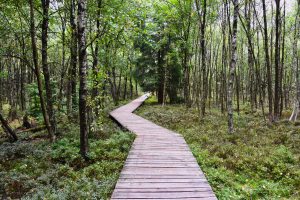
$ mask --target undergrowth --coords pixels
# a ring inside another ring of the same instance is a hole
[[[216,194],[219,199],[300,199],[300,132],[298,127],[291,123],[285,121],[270,125],[263,120],[258,114],[247,114],[242,111],[240,115],[234,115],[235,127],[235,133],[231,135],[227,133],[227,118],[225,114],[221,114],[220,111],[213,109],[209,111],[204,119],[199,120],[197,109],[187,109],[181,105],[169,105],[163,106],[153,104],[153,99],[149,99],[146,105],[137,110],[138,114],[156,123],[180,133],[183,135]]]
[[[63,123],[59,128],[61,134],[55,143],[52,144],[44,137],[47,133],[43,132],[22,134],[19,141],[15,143],[1,142],[0,145],[0,197],[4,198],[19,199],[94,199],[109,199],[120,173],[134,138],[134,135],[122,131],[113,123],[109,119],[105,119],[102,124],[102,131],[89,136],[89,142],[90,154],[89,152],[90,161],[87,163],[83,161],[79,154],[79,129],[78,125],[70,123]]]

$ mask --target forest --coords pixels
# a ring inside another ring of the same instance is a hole
[[[300,122],[298,117],[300,101],[300,0],[0,0],[0,199],[110,199],[130,151],[137,136],[128,129],[124,128],[109,116],[111,112],[146,93],[150,96],[135,113],[161,126],[177,132],[182,135],[218,199],[300,199]]]

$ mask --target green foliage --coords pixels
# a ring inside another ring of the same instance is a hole
[[[79,153],[79,139],[78,135],[79,129],[78,125],[71,124],[60,127],[65,133],[53,144],[49,146],[49,142],[42,139],[37,139],[33,141],[20,141],[12,144],[8,143],[1,144],[0,149],[0,190],[2,186],[10,198],[34,199],[108,199],[110,196],[115,185],[122,167],[134,138],[131,134],[121,131],[110,122],[108,130],[102,130],[109,134],[104,137],[90,136],[90,155],[91,160],[87,163],[82,159]]]
[[[181,133],[185,138],[198,162],[208,179],[219,199],[299,199],[300,190],[300,153],[299,149],[300,143],[300,133],[299,128],[289,123],[279,123],[271,126],[265,123],[261,120],[261,116],[256,116],[245,114],[235,115],[235,127],[238,127],[235,134],[229,135],[227,131],[227,118],[216,110],[212,109],[204,119],[199,121],[197,110],[193,109],[186,110],[186,108],[180,105],[172,106],[165,106],[163,110],[160,106],[150,106],[143,107],[138,111],[142,116],[149,119],[154,122]]]
[[[42,119],[43,115],[42,114],[40,103],[39,93],[37,84],[36,83],[32,83],[27,85],[26,89],[28,93],[31,98],[30,97],[31,102],[30,103],[30,107],[28,111],[28,114],[36,118]]]

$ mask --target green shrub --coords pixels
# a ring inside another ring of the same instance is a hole
[[[180,133],[184,136],[199,164],[206,176],[217,196],[220,200],[243,199],[300,199],[300,133],[299,128],[290,123],[281,122],[273,125],[266,124],[262,119],[261,111],[251,114],[249,104],[245,108],[241,107],[242,111],[240,115],[234,115],[234,119],[236,130],[235,134],[228,135],[227,130],[227,118],[217,110],[213,109],[209,110],[205,118],[200,121],[196,109],[187,109],[181,105],[167,105],[162,108],[161,105],[154,105],[152,103],[138,109],[138,114],[156,123]]]

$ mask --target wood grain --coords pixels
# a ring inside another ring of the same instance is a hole
[[[121,125],[138,136],[132,146],[112,196],[111,200],[138,199],[192,199],[215,200],[217,199],[209,184],[185,141],[183,137],[179,134],[157,125],[143,118],[132,113],[149,97],[145,94],[139,98],[126,105],[119,108],[109,114]]]

